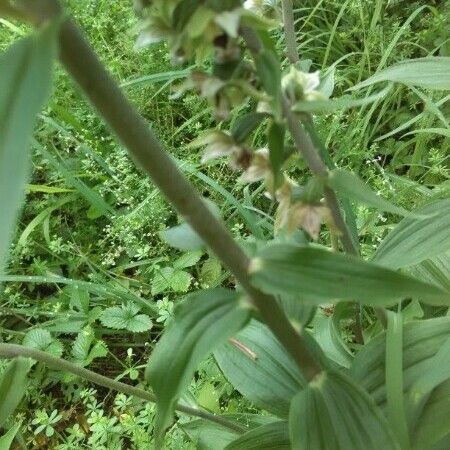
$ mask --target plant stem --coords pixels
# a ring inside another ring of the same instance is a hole
[[[59,39],[60,59],[65,67],[106,122],[135,160],[152,179],[169,201],[186,220],[236,278],[266,323],[293,358],[308,381],[322,371],[301,336],[294,328],[273,296],[267,295],[251,286],[248,270],[250,260],[233,238],[222,222],[215,217],[193,187],[180,172],[151,130],[147,122],[127,99],[92,49],[79,28],[71,19],[67,18],[61,22]],[[58,4],[57,0],[20,0],[22,5],[47,5],[49,1]]]
[[[63,359],[57,358],[45,352],[19,345],[11,344],[0,344],[0,358],[12,358],[20,356],[30,358],[43,363],[49,367],[56,370],[69,372],[95,384],[102,386],[109,389],[121,392],[125,394],[139,398],[149,402],[155,403],[156,399],[155,395],[146,391],[109,378],[69,362]],[[240,433],[248,431],[244,426],[241,426],[222,417],[210,413],[204,410],[178,404],[175,409],[182,413],[202,418],[221,425],[229,429]]]
[[[284,31],[286,42],[286,48],[288,57],[291,63],[295,64],[299,61],[299,57],[297,47],[297,42],[295,30],[295,26],[293,8],[293,0],[282,0],[282,7],[284,27]]]

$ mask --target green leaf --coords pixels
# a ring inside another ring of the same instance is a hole
[[[388,321],[386,335],[386,382],[387,404],[387,415],[389,422],[392,426],[402,449],[406,449],[410,448],[408,425],[406,419],[404,398],[403,397],[403,359],[402,355],[403,349],[403,327],[401,314],[391,311],[387,311],[387,315]]]
[[[286,315],[292,323],[298,326],[304,326],[308,325],[313,318],[316,310],[315,306],[305,303],[301,295],[292,296],[288,295],[281,295],[277,297],[277,300],[282,307]]]
[[[288,423],[285,421],[277,421],[251,430],[238,438],[225,447],[225,450],[291,450],[289,435]]]
[[[391,89],[391,86],[388,87],[377,93],[365,97],[355,99],[350,96],[346,96],[327,100],[319,100],[299,101],[293,106],[292,110],[296,112],[323,113],[328,113],[339,110],[344,110],[371,104],[385,97]]]
[[[182,269],[194,266],[200,260],[203,255],[204,252],[200,251],[193,251],[184,254],[177,259],[173,264],[174,269]]]
[[[21,40],[17,42],[0,55],[0,77],[2,84],[0,92],[0,203],[3,207],[0,222],[0,274],[6,259],[10,240],[18,209],[23,197],[25,184],[28,176],[29,168],[29,145],[37,114],[42,107],[51,90],[53,63],[56,53],[56,35],[58,28],[55,24],[50,24],[40,31],[27,38]]]
[[[78,334],[72,346],[71,355],[75,363],[84,366],[90,365],[94,359],[107,356],[107,348],[104,342],[96,340],[93,330],[90,326],[87,326]]]
[[[203,288],[209,288],[214,287],[220,280],[222,272],[222,266],[219,260],[213,257],[209,257],[203,264],[201,268],[200,273],[199,279],[200,283]]]
[[[21,424],[22,423],[18,423],[9,429],[7,433],[0,437],[0,450],[10,450],[11,445],[16,435],[20,428]]]
[[[318,308],[311,325],[311,333],[324,352],[327,357],[338,364],[349,369],[353,360],[353,356],[347,344],[341,336],[341,320],[353,319],[355,309],[353,304],[345,303],[340,303],[335,305],[333,314],[329,315],[324,308]]]
[[[46,352],[58,358],[62,356],[63,351],[63,347],[62,343],[58,340],[52,337],[49,331],[44,329],[36,328],[28,331],[24,338],[23,343],[24,346]]]
[[[424,320],[407,322],[403,327],[403,383],[405,392],[409,391],[414,383],[429,364],[432,359],[450,336],[450,316]],[[355,356],[350,373],[353,379],[373,397],[378,405],[384,406],[386,401],[386,332],[382,332],[365,345]]]
[[[268,115],[264,113],[252,112],[237,118],[232,127],[231,132],[234,139],[237,143],[241,143],[245,141],[249,136],[261,123]]]
[[[173,12],[172,18],[172,22],[173,26],[177,31],[181,31],[185,26],[188,22],[202,1],[198,0],[182,0],[175,8]]]
[[[335,253],[315,247],[311,247],[291,244],[272,244],[262,249],[252,261],[251,266],[251,276],[252,284],[267,293],[276,295],[282,293],[289,295],[294,295],[300,292],[305,296],[303,301],[318,305],[331,300],[348,300],[357,301],[363,304],[388,306],[403,298],[416,297],[433,304],[448,304],[450,300],[450,295],[437,287],[375,264],[349,255]]]
[[[395,206],[383,198],[379,196],[374,192],[358,177],[353,173],[340,169],[335,169],[330,172],[326,181],[327,185],[334,189],[343,196],[366,205],[374,207],[379,210],[401,215],[404,216],[409,216],[411,213],[403,208]]]
[[[195,444],[195,448],[201,450],[224,450],[227,445],[238,437],[239,433],[231,430],[220,425],[203,419],[199,419],[180,425],[183,430],[189,437],[191,441]]]
[[[189,273],[182,270],[176,270],[170,267],[165,267],[158,271],[153,279],[152,284],[152,295],[156,295],[162,292],[167,290],[171,290],[175,292],[187,292],[192,280],[192,276]]]
[[[148,331],[152,328],[152,322],[149,316],[142,314],[138,314],[140,309],[135,305],[131,303],[118,307],[111,307],[104,310],[100,316],[101,323],[106,327],[116,329],[125,329],[131,332],[136,333]]]
[[[416,278],[436,285],[447,291],[450,291],[450,251],[445,253],[423,261],[417,265],[407,267],[406,271]]]
[[[268,49],[264,49],[254,57],[257,72],[263,87],[268,94],[273,97],[274,101],[278,101],[280,95],[281,83],[281,76],[280,63],[275,52]]]
[[[248,307],[237,293],[223,289],[216,289],[196,293],[189,296],[175,310],[174,318],[153,351],[146,372],[146,377],[152,387],[157,399],[158,410],[156,420],[156,438],[160,446],[164,431],[170,423],[176,401],[187,387],[192,378],[197,365],[218,345],[241,329],[248,320],[250,312]]]
[[[416,215],[422,217],[408,217],[402,220],[386,237],[378,248],[373,258],[375,262],[392,268],[397,268],[404,267],[420,263],[422,261],[444,253],[450,250],[450,234],[448,231],[450,228],[450,200],[446,199],[432,203],[416,211]]]
[[[31,365],[29,359],[18,357],[10,361],[0,378],[0,427],[2,427],[9,416],[12,414],[19,404],[24,396],[27,385],[27,375]]]
[[[194,231],[188,223],[184,223],[173,227],[159,232],[159,236],[171,246],[178,249],[183,250],[193,250],[204,247],[205,244],[198,234]]]
[[[419,420],[420,415],[432,391],[438,386],[450,379],[450,338],[448,338],[443,345],[431,359],[426,368],[417,378],[409,391],[408,400],[408,408],[411,419],[410,420],[411,428],[415,429]]]
[[[450,380],[445,381],[433,390],[426,403],[417,422],[417,424],[412,434],[413,450],[446,450],[449,448],[450,428],[450,423],[448,419],[450,415]],[[441,441],[445,442],[444,446]]]
[[[292,448],[299,450],[309,450],[313,449],[328,450],[399,450],[400,446],[396,442],[390,429],[381,412],[367,393],[361,389],[348,378],[342,374],[328,371],[320,374],[302,391],[293,399],[289,416],[289,424]]]
[[[443,372],[437,373],[437,378],[429,371],[438,365],[442,364],[442,358],[448,359],[448,341],[450,337],[450,317],[442,317],[427,320],[408,322],[403,326],[403,381],[405,400],[410,405],[413,389],[427,390],[420,387],[422,377],[432,377],[426,382],[432,381],[431,386],[436,383],[440,376],[450,372],[445,370],[446,361],[442,368]],[[411,441],[414,449],[429,450],[432,445],[450,433],[450,424],[448,418],[450,414],[450,379],[436,387],[430,394],[422,408],[415,425],[411,429]],[[384,332],[367,343],[356,356],[350,372],[352,378],[372,396],[380,407],[384,407],[386,403],[386,366],[385,362],[386,342],[386,333]],[[413,412],[408,408],[409,413]],[[438,358],[434,359],[437,354]]]
[[[285,137],[286,129],[284,125],[273,121],[270,125],[268,132],[268,142],[270,162],[274,177],[275,181],[275,186],[278,186],[281,181],[281,175],[280,170],[285,160],[286,155],[285,152]]]
[[[372,85],[379,82],[386,81],[397,82],[412,86],[416,86],[434,90],[450,90],[450,57],[426,57],[416,59],[406,60],[382,70],[371,77],[351,88],[351,90],[361,89],[361,88]]]
[[[248,326],[235,336],[235,340],[223,345],[214,352],[214,357],[225,376],[235,388],[245,397],[257,406],[282,417],[287,417],[291,398],[305,385],[305,381],[297,366],[272,333],[266,326],[252,319]]]

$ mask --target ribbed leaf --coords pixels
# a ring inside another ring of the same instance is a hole
[[[174,318],[153,351],[146,372],[146,377],[152,387],[157,398],[158,410],[156,420],[156,438],[160,446],[165,428],[170,424],[175,402],[187,387],[197,366],[215,347],[240,330],[248,320],[250,311],[248,306],[237,293],[223,289],[216,289],[196,293],[191,295],[176,308]]]
[[[390,202],[379,196],[368,187],[366,183],[365,183],[354,174],[344,170],[336,169],[331,171],[327,180],[327,184],[334,189],[340,194],[345,197],[361,203],[378,209],[379,210],[401,215],[406,216],[410,215],[409,211],[391,204]]]
[[[182,429],[189,437],[191,441],[195,444],[195,448],[202,450],[224,450],[226,446],[237,438],[240,434],[218,424],[203,420],[202,418],[188,423],[181,425]]]
[[[245,397],[258,406],[282,417],[287,417],[291,398],[305,385],[305,381],[294,361],[287,355],[285,350],[268,328],[259,322],[253,320],[248,326],[235,336],[235,341],[226,343],[215,351],[214,355],[218,364],[225,376],[236,389]]]
[[[386,81],[397,82],[412,86],[416,86],[434,90],[450,90],[450,57],[426,57],[416,59],[406,60],[385,69],[377,73],[371,77],[353,87],[352,90],[359,89],[379,82]]]
[[[246,433],[228,445],[224,450],[291,450],[289,435],[288,423],[285,421],[277,421],[254,429]]]
[[[374,261],[383,265],[393,268],[399,268],[417,264],[426,259],[428,259],[446,252],[450,250],[450,234],[448,230],[450,229],[450,200],[441,200],[428,205],[416,212],[421,218],[414,217],[409,217],[402,220],[388,235],[383,241],[377,250],[374,257]]]
[[[403,328],[403,381],[405,392],[409,390],[420,374],[426,370],[431,360],[450,336],[450,316],[406,323]],[[351,376],[366,390],[373,396],[377,404],[383,406],[386,401],[385,378],[385,359],[386,335],[384,332],[374,338],[356,355],[351,368]]]
[[[0,202],[2,210],[0,221],[0,273],[2,272],[7,253],[12,232],[18,209],[23,197],[24,188],[29,170],[29,144],[35,121],[36,116],[50,92],[51,84],[53,63],[56,53],[56,35],[57,27],[52,24],[42,30],[25,39],[20,40],[0,55],[0,77],[2,85],[0,92]]]
[[[12,414],[21,401],[25,392],[27,385],[27,375],[31,365],[29,360],[25,358],[19,357],[13,359],[8,365],[0,378],[0,427],[2,427],[10,414]]]
[[[450,417],[450,379],[443,383],[433,390],[422,411],[412,435],[413,450],[447,450],[450,446],[450,420],[447,419]],[[447,437],[446,443],[439,445],[439,443]]]
[[[352,256],[330,252],[319,248],[289,244],[272,244],[262,249],[252,261],[251,270],[251,277],[253,285],[268,293],[294,295],[300,293],[306,297],[304,301],[313,304],[319,304],[332,300],[356,300],[364,304],[389,306],[397,300],[409,297],[417,297],[424,301],[434,304],[450,304],[450,294],[443,291],[439,288],[394,271]]]
[[[443,381],[450,373],[447,365],[448,357],[448,344],[450,336],[450,317],[439,318],[406,323],[403,329],[403,381],[404,391],[410,417],[410,439],[414,449],[429,450],[432,445],[450,433],[450,380]],[[367,344],[356,356],[350,373],[352,377],[364,388],[369,392],[379,406],[385,407],[386,397],[386,378],[385,355],[386,336],[383,332]],[[413,406],[421,408],[414,413]],[[418,391],[423,394],[417,398]]]
[[[185,423],[179,425],[199,450],[224,450],[227,445],[237,439],[238,437],[251,430],[278,421],[272,416],[265,416],[258,414],[235,413],[237,414],[225,414],[221,416],[228,421],[243,428],[242,432],[232,430],[223,426],[205,419],[198,419]]]
[[[363,450],[399,450],[400,448],[382,414],[369,395],[343,375],[336,372],[323,372],[292,400],[289,418],[289,424],[292,448],[299,450]]]
[[[407,271],[416,278],[436,285],[441,287],[447,291],[450,291],[450,251],[445,253],[423,261],[417,265],[413,266],[407,267]]]

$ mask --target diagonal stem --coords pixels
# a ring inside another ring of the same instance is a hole
[[[289,352],[307,380],[312,379],[322,371],[300,333],[296,331],[273,296],[267,295],[251,285],[248,269],[250,260],[233,238],[222,222],[217,219],[208,208],[195,189],[180,172],[151,130],[147,122],[127,99],[92,49],[79,28],[71,19],[66,19],[61,22],[59,39],[60,59],[68,72],[77,83],[102,117],[139,165],[151,178],[170,202],[206,243],[235,277],[274,334]],[[57,0],[19,0],[25,9],[30,6],[29,12],[36,11],[41,3],[45,7],[59,4]],[[36,17],[38,25],[42,20],[42,13]]]
[[[69,372],[86,380],[95,384],[150,402],[155,403],[157,398],[151,393],[144,390],[109,378],[69,362],[63,359],[55,357],[45,352],[31,348],[19,345],[2,343],[0,346],[0,359],[3,358],[27,357],[43,363],[47,366],[55,370]],[[248,431],[245,427],[230,421],[223,417],[212,414],[202,409],[187,406],[178,404],[175,409],[182,413],[202,418],[221,425],[229,429],[240,433]]]

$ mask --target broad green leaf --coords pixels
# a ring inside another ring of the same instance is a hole
[[[403,326],[403,383],[405,398],[405,402],[410,402],[413,388],[417,388],[417,384],[422,377],[427,378],[427,372],[443,357],[448,359],[448,341],[450,337],[450,317],[441,317],[439,318],[409,322]],[[422,408],[416,424],[412,429],[411,442],[414,449],[429,450],[435,442],[445,437],[450,431],[450,423],[448,419],[450,412],[450,379],[435,388],[430,394]],[[379,406],[385,407],[386,401],[386,367],[385,362],[386,340],[386,333],[384,332],[365,345],[355,358],[350,373],[359,385],[368,391]],[[436,379],[434,374],[430,374],[430,379],[435,385]],[[438,377],[449,372],[442,368],[443,372],[437,373]],[[437,360],[433,358],[440,353]]]
[[[203,419],[198,419],[185,423],[179,425],[199,450],[224,450],[227,445],[246,432],[251,430],[271,423],[278,420],[271,416],[263,416],[259,414],[250,414],[238,413],[236,414],[225,414],[220,416],[228,421],[243,428],[242,432],[232,430],[216,423]]]
[[[24,338],[23,343],[24,346],[47,352],[56,357],[61,357],[63,352],[63,347],[62,343],[58,340],[52,337],[49,331],[44,329],[36,328],[27,332]]]
[[[353,304],[343,303],[336,304],[332,315],[324,308],[318,308],[311,325],[311,333],[320,346],[327,357],[341,366],[349,368],[353,360],[353,356],[347,344],[342,337],[341,325],[340,321],[346,319],[353,319],[355,309]]]
[[[0,377],[0,427],[2,427],[9,416],[12,414],[19,404],[24,396],[27,385],[27,375],[30,368],[31,367],[30,360],[26,358],[18,357],[9,362],[6,368]]]
[[[433,285],[412,278],[397,272],[352,256],[333,252],[314,247],[284,244],[275,244],[264,247],[251,262],[251,276],[252,284],[267,293],[276,295],[282,293],[289,295],[303,293],[305,301],[318,305],[331,300],[351,300],[370,305],[392,305],[397,300],[409,297],[416,297],[433,304],[450,304],[450,294]]]
[[[106,356],[108,352],[105,343],[96,339],[93,330],[90,326],[87,326],[78,334],[72,346],[71,355],[75,363],[85,366],[90,365],[94,359]]]
[[[101,313],[100,318],[101,323],[106,327],[116,329],[124,329],[134,333],[144,332],[150,330],[152,327],[152,322],[149,316],[143,314],[139,314],[140,308],[132,303],[129,303],[120,307],[113,307],[107,308]]]
[[[450,200],[446,199],[429,204],[415,212],[417,217],[408,217],[402,220],[386,237],[378,248],[373,258],[376,263],[393,268],[397,268],[409,266],[417,264],[425,260],[444,253],[450,250],[450,234],[448,230],[450,229]]]
[[[222,272],[222,266],[219,260],[213,257],[209,257],[203,264],[201,268],[200,273],[199,279],[200,283],[203,288],[208,288],[215,287],[220,281],[221,276]]]
[[[2,272],[19,206],[23,199],[25,185],[29,170],[29,145],[37,114],[42,107],[51,90],[53,63],[56,53],[56,40],[57,26],[53,23],[30,36],[17,42],[0,55],[0,77],[2,85],[0,92],[0,203],[2,207],[2,212],[0,220],[0,273]]]
[[[378,93],[362,98],[355,99],[350,96],[346,96],[327,100],[320,100],[300,101],[295,104],[292,109],[297,112],[324,113],[329,113],[338,110],[344,110],[370,104],[383,98],[388,94],[392,87],[389,86]]]
[[[202,2],[199,0],[181,0],[176,7],[173,12],[172,19],[172,24],[174,28],[178,31],[184,30],[183,29],[190,19],[195,11],[199,6]]]
[[[333,189],[343,196],[366,205],[371,206],[379,210],[401,215],[406,216],[410,215],[411,213],[403,208],[395,206],[371,190],[359,177],[352,173],[341,169],[335,169],[330,172],[326,182]]]
[[[234,123],[232,128],[231,133],[234,139],[237,143],[241,143],[245,141],[250,135],[262,122],[268,115],[264,113],[252,112],[239,117]]]
[[[296,295],[295,296],[289,295],[282,295],[277,297],[277,300],[282,307],[286,315],[292,323],[298,326],[305,326],[309,324],[313,318],[316,310],[316,307],[305,302],[303,300],[302,296]]]
[[[268,49],[265,49],[254,57],[257,72],[263,87],[268,94],[273,97],[276,102],[280,95],[281,83],[281,75],[280,64],[275,52]]]
[[[405,324],[403,328],[403,381],[405,392],[408,392],[416,380],[426,370],[434,356],[450,336],[450,317],[442,317],[419,321],[412,321]],[[357,353],[350,371],[352,377],[366,390],[373,396],[377,404],[384,405],[386,401],[385,379],[386,375],[385,371],[386,333],[384,332],[374,338]]]
[[[277,421],[251,430],[246,433],[225,447],[225,450],[291,450],[289,435],[288,423],[285,421]]]
[[[450,291],[450,251],[447,252],[426,260],[414,266],[410,266],[405,269],[416,278],[436,285],[442,287],[445,291]]]
[[[287,417],[291,398],[305,385],[305,381],[297,366],[271,332],[265,325],[253,320],[248,326],[235,336],[233,341],[226,343],[214,352],[215,359],[225,376],[235,388],[245,397],[257,406],[282,417]]]
[[[171,246],[178,249],[183,250],[193,250],[204,247],[205,244],[198,234],[194,231],[188,223],[184,223],[171,228],[170,228],[159,233],[160,237],[165,241]]]
[[[200,260],[203,255],[204,252],[200,251],[191,251],[193,252],[188,252],[184,254],[174,261],[173,266],[176,269],[182,269],[194,266]]]
[[[353,90],[359,89],[384,81],[398,82],[407,85],[420,87],[433,90],[450,90],[450,57],[426,57],[416,59],[406,60],[380,71],[364,81],[351,88]]]
[[[409,391],[408,400],[408,408],[411,419],[411,427],[415,430],[420,415],[432,391],[438,386],[450,379],[450,336],[429,362],[427,369],[422,372],[414,383]],[[450,402],[450,398],[446,400]]]
[[[449,448],[450,436],[450,422],[448,419],[450,416],[450,380],[445,381],[433,390],[422,410],[416,426],[412,434],[413,450],[446,450]]]
[[[296,395],[292,401],[289,417],[289,424],[292,448],[299,450],[310,450],[314,449],[327,450],[401,450],[381,412],[367,393],[360,388],[344,375],[337,372],[326,371],[320,374],[302,391]]]
[[[249,307],[237,293],[223,289],[213,289],[192,294],[175,309],[174,318],[153,351],[146,372],[146,377],[152,387],[157,399],[158,410],[156,420],[156,436],[160,445],[164,431],[171,421],[175,403],[186,388],[191,380],[197,366],[215,347],[240,330],[248,320],[250,312]]]
[[[195,444],[195,448],[201,450],[224,450],[229,443],[236,439],[240,434],[218,424],[207,421],[202,419],[198,419],[181,425],[181,427],[185,433],[189,436],[190,440]]]
[[[0,437],[0,450],[10,450],[11,446],[12,443],[16,435],[20,428],[21,424],[22,423],[18,423],[7,431],[4,435]]]
[[[156,295],[162,292],[167,290],[171,290],[175,292],[187,292],[192,280],[192,276],[187,272],[182,270],[176,269],[169,267],[164,267],[157,272],[152,282],[152,295]]]

